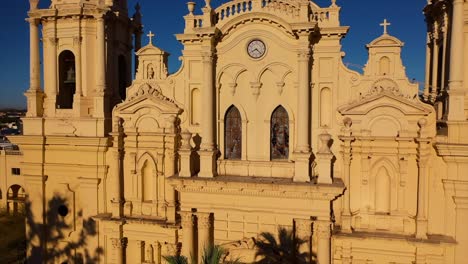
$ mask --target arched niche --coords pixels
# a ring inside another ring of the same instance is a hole
[[[154,132],[157,128],[161,127],[160,126],[157,120],[151,116],[145,116],[141,118],[140,118],[136,124],[136,126],[139,132]]]
[[[331,127],[332,113],[332,94],[330,88],[326,87],[320,90],[320,126],[323,127]]]
[[[56,102],[56,108],[61,109],[71,109],[73,106],[73,97],[75,93],[76,87],[76,65],[74,53],[69,50],[65,50],[60,53],[58,61],[60,66],[58,67],[59,73],[59,86],[58,84],[59,89]]]
[[[194,125],[198,125],[200,124],[201,112],[201,96],[199,88],[195,88],[191,90],[190,99],[190,114],[191,124]]]
[[[138,195],[142,202],[152,202],[157,200],[157,170],[155,161],[151,155],[145,153],[139,160],[138,165],[140,178],[139,183],[140,195]]]
[[[391,206],[391,180],[390,175],[388,170],[385,166],[381,166],[377,169],[377,173],[375,176],[375,212],[383,214],[390,214]]]
[[[224,120],[225,128],[224,130],[225,134],[225,138],[224,143],[225,147],[224,149],[225,155],[225,159],[238,160],[242,159],[242,120],[241,115],[238,109],[233,105],[226,112]]]
[[[386,56],[382,56],[384,57],[380,58],[379,65],[379,71],[380,75],[389,75],[390,73],[390,59]]]
[[[396,137],[401,129],[402,131],[401,125],[398,120],[390,116],[379,116],[381,117],[376,117],[369,125],[369,129],[371,132],[371,136],[375,136]]]

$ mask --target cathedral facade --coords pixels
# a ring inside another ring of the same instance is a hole
[[[125,0],[52,0],[49,8],[38,9],[38,0],[30,0],[29,14],[31,50],[31,82],[27,93],[28,113],[24,120],[24,135],[10,138],[21,150],[13,162],[21,169],[19,179],[28,215],[28,256],[32,263],[165,263],[163,256],[180,254],[200,259],[206,246],[221,245],[228,253],[227,258],[240,258],[243,263],[252,263],[259,258],[256,245],[265,231],[276,236],[280,227],[291,230],[295,237],[305,241],[299,250],[307,255],[307,263],[464,263],[468,257],[468,93],[465,39],[467,26],[464,0],[431,0],[424,9],[428,25],[426,81],[423,94],[419,95],[419,85],[408,80],[401,57],[404,42],[387,33],[388,22],[383,22],[384,33],[367,45],[369,59],[362,73],[350,70],[342,62],[341,40],[350,29],[340,23],[340,8],[335,0],[324,8],[309,0],[233,0],[215,7],[207,0],[201,10],[189,1],[184,31],[175,37],[183,44],[182,67],[172,75],[168,73],[168,53],[154,45],[151,31],[147,46],[142,45],[142,24],[139,5],[131,17]],[[137,65],[134,80],[131,70],[132,60]]]

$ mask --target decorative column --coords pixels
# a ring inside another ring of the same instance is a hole
[[[465,121],[466,117],[464,111],[464,105],[465,93],[463,85],[464,79],[464,56],[460,56],[460,52],[464,50],[464,0],[453,0],[453,7],[451,41],[450,67],[448,107],[448,113],[447,120],[452,121]]]
[[[28,90],[25,94],[27,98],[27,109],[28,107],[27,116],[32,117],[42,116],[43,106],[43,93],[41,90],[41,76],[39,42],[39,19],[31,18],[29,19],[30,29],[30,86]]]
[[[428,120],[422,119],[418,121],[420,128],[419,137],[415,140],[418,144],[417,152],[418,178],[418,201],[417,205],[416,228],[416,238],[421,239],[427,239],[428,223],[428,195],[429,189],[428,184],[428,179],[429,173],[428,164],[430,156],[430,146],[431,140],[427,138],[423,138],[423,133]]]
[[[351,130],[352,121],[350,118],[346,118],[343,122],[344,126],[340,140],[343,141],[342,150],[344,170],[344,183],[346,187],[346,190],[343,197],[342,223],[342,232],[348,233],[352,233],[351,225],[351,221],[350,198],[350,184],[351,162],[352,157],[351,148],[351,144],[354,139],[351,135],[352,135]]]
[[[97,42],[96,51],[96,92],[94,100],[94,112],[93,116],[96,117],[103,118],[105,113],[104,112],[104,97],[106,89],[106,53],[105,46],[106,42],[105,31],[105,23],[104,14],[99,14],[96,18],[96,33],[97,37],[96,42]]]
[[[214,134],[215,132],[215,104],[213,74],[213,54],[210,52],[204,52],[202,57],[203,63],[203,78],[202,101],[202,141],[201,148],[199,152],[200,158],[200,171],[198,175],[200,177],[212,178],[212,177],[216,176],[216,147]]]
[[[135,245],[137,249],[136,253],[138,261],[141,262],[143,262],[145,259],[145,242],[140,240],[136,240],[138,241],[135,241]]]
[[[453,221],[448,225],[454,225],[453,229],[454,237],[457,242],[455,248],[455,259],[454,263],[464,263],[468,257],[468,230],[466,227],[466,219],[468,219],[468,181],[464,180],[443,180],[444,190],[453,201],[455,208],[453,216]],[[467,161],[459,159],[455,162],[459,163],[457,165],[465,163]]]
[[[194,173],[193,167],[191,161],[192,151],[192,147],[190,143],[192,137],[192,133],[191,133],[187,130],[183,130],[185,131],[181,133],[182,140],[182,144],[178,152],[180,156],[180,161],[181,165],[180,166],[179,177],[191,177]]]
[[[115,263],[118,264],[123,264],[124,262],[124,253],[127,246],[128,241],[127,238],[111,238],[111,240],[115,255]]]
[[[135,7],[135,13],[133,17],[133,21],[135,29],[134,34],[135,37],[134,42],[134,49],[135,53],[140,50],[141,46],[141,40],[143,31],[142,28],[142,18],[141,11],[140,13],[141,8],[139,3],[137,3]],[[135,64],[135,76],[137,71],[139,63],[139,58],[136,54],[134,58]]]
[[[431,93],[431,102],[435,102],[437,96],[438,84],[439,59],[439,47],[438,40],[439,32],[439,27],[437,22],[434,22],[434,26],[432,36],[433,36],[432,47],[432,81],[431,88],[432,86]]]
[[[75,115],[79,117],[82,113],[81,104],[82,94],[83,96],[82,89],[82,49],[81,26],[81,19],[82,18],[78,17],[79,30],[78,36],[73,39],[76,52],[75,60],[76,64],[76,88],[73,101],[73,107]]]
[[[197,213],[198,225],[198,261],[200,261],[204,253],[205,248],[209,248],[209,247],[213,246],[213,241],[211,235],[212,224],[211,219],[210,213]]]
[[[109,134],[113,137],[113,147],[111,150],[112,159],[111,162],[113,165],[112,174],[114,181],[114,186],[112,189],[113,194],[112,195],[112,218],[118,218],[122,217],[122,206],[123,200],[121,186],[121,165],[122,155],[121,148],[122,136],[121,119],[119,118],[114,119],[113,132]]]
[[[48,63],[49,67],[45,71],[46,76],[45,81],[47,85],[45,91],[46,97],[45,101],[46,115],[50,117],[55,114],[57,96],[58,84],[58,71],[57,73],[58,65],[57,49],[58,39],[55,37],[51,37],[47,39],[48,53],[49,54]]]
[[[182,255],[185,256],[190,259],[191,258],[195,256],[194,243],[194,225],[193,216],[192,212],[180,212],[181,219],[182,233],[183,231],[182,237],[183,235],[182,248]]]
[[[309,256],[309,257],[307,261],[308,263],[312,263],[311,237],[312,235],[312,221],[308,219],[295,219],[295,225],[296,237],[303,241],[305,241],[305,243],[303,243],[299,249],[300,254],[305,253]]]
[[[296,182],[310,182],[310,159],[311,155],[310,151],[309,132],[310,108],[310,80],[309,78],[310,52],[309,48],[298,51],[298,77],[297,112],[297,134],[296,146],[294,154],[295,160],[295,172],[293,180]],[[308,44],[308,33],[302,37],[307,37],[307,46]]]
[[[445,8],[444,15],[444,20],[442,28],[443,38],[443,48],[442,52],[443,52],[442,58],[441,69],[440,91],[442,92],[446,90],[446,68],[448,49],[447,45],[448,41],[448,22],[449,24],[448,15],[446,10]]]
[[[331,225],[330,221],[324,220],[316,220],[318,221],[314,221],[314,225],[313,226],[314,230],[314,234],[316,234],[317,238],[317,263],[320,264],[330,264],[330,257],[331,229]]]
[[[318,136],[321,142],[321,147],[316,155],[317,171],[318,176],[317,179],[317,183],[322,184],[332,184],[333,182],[331,175],[331,169],[332,171],[331,163],[334,156],[330,149],[328,145],[331,139],[331,135],[326,132]]]
[[[431,40],[431,32],[427,32],[426,51],[426,60],[425,75],[425,79],[424,92],[423,94],[424,100],[428,100],[429,99],[430,89],[430,79],[431,59],[431,46],[430,48]]]

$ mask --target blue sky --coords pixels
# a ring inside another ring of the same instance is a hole
[[[389,28],[389,33],[401,39],[405,44],[403,51],[403,60],[409,78],[424,82],[424,77],[426,28],[422,12],[427,0],[394,0],[390,1],[376,0],[338,0],[337,4],[342,7],[341,14],[341,24],[352,27],[343,42],[343,49],[346,53],[344,63],[350,63],[350,68],[356,70],[367,62],[367,51],[364,46],[383,33],[383,28],[379,25],[386,18],[392,24]],[[25,20],[29,6],[29,0],[16,0],[14,1],[2,1],[2,16],[0,16],[0,48],[3,52],[0,56],[0,107],[25,107],[25,98],[23,94],[28,88],[29,84],[29,26]],[[156,33],[155,44],[170,53],[169,68],[170,73],[176,71],[180,65],[178,58],[181,54],[182,45],[175,39],[174,35],[183,31],[184,23],[183,16],[188,13],[186,6],[187,0],[174,0],[170,1],[154,0],[139,0],[142,7],[145,34],[150,30]],[[330,6],[330,0],[316,0],[315,2],[321,6]],[[216,7],[228,0],[212,0],[212,6]],[[128,0],[131,15],[137,0]],[[204,0],[197,0],[197,13],[204,4]],[[50,0],[41,0],[40,6],[45,7],[49,5]],[[147,38],[145,38],[143,44],[147,44]]]

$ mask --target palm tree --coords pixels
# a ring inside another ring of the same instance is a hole
[[[203,255],[201,258],[200,264],[240,264],[241,262],[237,259],[226,261],[224,259],[227,253],[225,249],[218,245],[213,246],[205,247]],[[188,258],[184,256],[162,256],[169,264],[188,264]],[[196,264],[196,261],[192,259],[191,263]]]
[[[174,256],[163,256],[164,259],[170,264],[189,264],[187,257],[178,255]]]
[[[301,253],[299,249],[306,241],[298,238],[294,236],[294,232],[283,228],[278,228],[278,241],[272,233],[264,232],[260,234],[260,239],[256,243],[257,251],[254,257],[261,257],[256,263],[261,264],[274,264],[278,263],[287,264],[302,264],[309,263],[310,255],[307,253]]]

